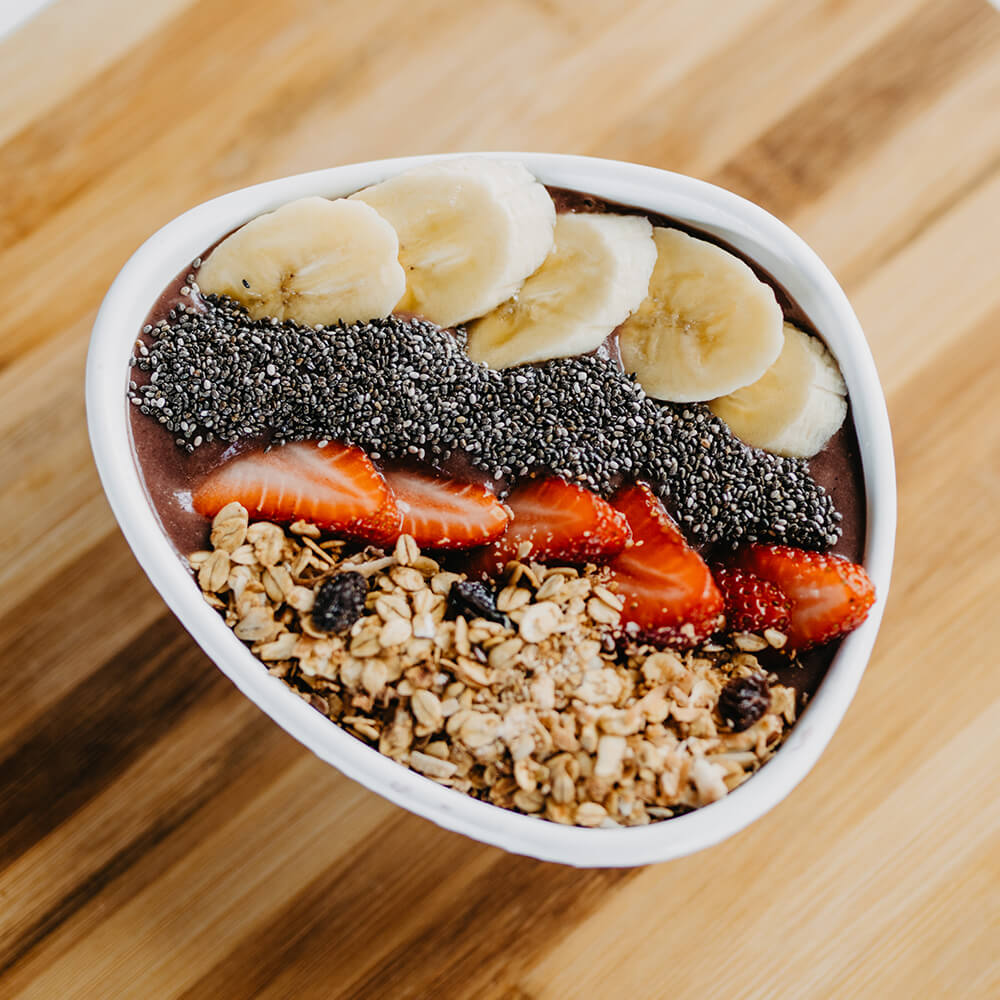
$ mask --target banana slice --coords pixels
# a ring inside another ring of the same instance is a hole
[[[820,340],[784,323],[784,345],[775,363],[755,382],[709,403],[712,411],[729,425],[733,432],[746,443],[781,455],[803,458],[814,456],[841,426],[847,413],[846,386],[836,362]]]
[[[469,327],[468,352],[472,359],[499,368],[593,351],[645,298],[656,258],[650,223],[645,218],[604,214],[561,214],[555,225],[555,246],[538,271],[529,277],[518,294]]]
[[[308,196],[255,218],[220,243],[203,262],[197,276],[201,291],[229,296],[243,304],[253,318],[274,317],[294,320],[304,325],[329,324],[339,320],[349,322],[387,316],[403,294],[406,278],[398,260],[398,239],[390,224],[366,204]]]
[[[552,246],[555,209],[548,192],[521,163],[471,157],[428,164],[400,174],[350,196],[375,208],[399,233],[401,259],[408,286],[398,309],[416,314],[441,326],[451,327],[488,313],[518,290],[526,277],[539,268]]]
[[[772,289],[758,279],[748,265],[734,255],[706,241],[694,238],[678,230],[657,227],[652,234],[659,255],[649,286],[649,295],[618,333],[624,370],[635,374],[646,393],[654,398],[680,402],[710,400],[756,381],[777,358],[783,343],[781,312]]]

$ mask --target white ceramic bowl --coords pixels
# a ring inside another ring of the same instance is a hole
[[[764,814],[788,794],[816,762],[843,717],[864,672],[878,630],[889,585],[895,531],[896,493],[891,438],[884,398],[865,336],[841,288],[814,252],[787,227],[759,207],[711,184],[649,167],[577,156],[506,153],[485,155],[521,160],[544,183],[575,189],[684,220],[717,235],[748,254],[776,277],[802,306],[834,352],[847,379],[861,452],[868,500],[865,563],[879,597],[865,624],[845,639],[821,687],[780,751],[758,774],[721,801],[671,821],[627,829],[588,829],[568,827],[503,810],[439,785],[387,759],[319,714],[277,679],[269,675],[204,600],[157,523],[137,473],[128,436],[125,391],[131,349],[149,308],[169,281],[208,245],[252,217],[305,195],[341,196],[437,156],[404,158],[342,166],[272,181],[224,195],[190,210],[158,231],[130,258],[108,292],[96,320],[88,356],[86,393],[90,438],[103,485],[122,532],[151,581],[196,641],[240,690],[289,733],[338,770],[398,804],[446,828],[513,852],[577,866],[634,866],[676,858],[717,843]]]

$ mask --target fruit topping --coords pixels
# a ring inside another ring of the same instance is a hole
[[[746,263],[720,247],[677,230],[657,227],[653,234],[657,255],[647,297],[619,331],[621,356],[626,371],[635,373],[646,392],[654,398],[682,402],[713,399],[758,380],[777,358],[782,346],[782,313],[771,287],[760,281]]]
[[[193,507],[202,515],[211,517],[233,500],[242,504],[252,516],[282,522],[306,519],[325,529],[378,544],[389,544],[398,536],[401,517],[390,490],[384,479],[361,449],[340,444],[295,443],[244,455],[231,460],[209,474],[193,493]]]
[[[360,202],[309,197],[286,204],[275,211],[256,217],[220,243],[202,264],[196,276],[202,292],[228,296],[242,303],[254,318],[271,317],[294,320],[305,325],[350,322],[389,315],[403,293],[406,278],[398,260],[399,245],[395,231],[376,211]]]
[[[555,209],[549,193],[522,164],[483,158],[462,158],[421,165],[350,196],[371,206],[394,227],[399,236],[399,258],[406,274],[406,293],[397,308],[416,314],[448,328],[485,314],[517,292],[524,280],[541,265],[552,246]]]
[[[737,566],[775,585],[791,602],[789,625],[787,631],[789,649],[802,650],[837,638],[851,631],[864,621],[875,598],[874,587],[864,568],[834,554],[806,551],[786,546],[753,545],[738,555]]]
[[[364,612],[366,599],[369,590],[366,578],[360,573],[353,571],[345,571],[338,573],[320,586],[316,593],[311,615],[312,623],[317,630],[331,632],[343,632],[350,628]]]
[[[469,580],[457,580],[451,586],[448,599],[449,607],[454,614],[463,616],[469,619],[481,618],[507,626],[509,622],[507,615],[497,609],[495,595],[487,585],[479,581]]]
[[[704,560],[690,547],[662,504],[647,485],[640,483],[622,490],[612,501],[614,508],[624,514],[632,534],[632,543],[610,562],[613,586],[625,599],[621,619],[626,637],[657,645],[692,646],[703,640],[717,628],[723,607],[723,599]]]
[[[711,411],[725,421],[734,434],[746,443],[782,455],[807,458],[817,454],[842,424],[847,413],[846,386],[837,364],[820,340],[786,323],[784,327],[784,345],[778,358],[758,380],[710,403]]]
[[[776,541],[819,549],[838,540],[838,513],[803,461],[772,455],[742,444],[703,404],[657,405],[610,360],[584,356],[499,371],[472,362],[463,351],[461,337],[424,322],[391,317],[362,324],[321,329],[250,320],[242,309],[227,301],[207,299],[204,311],[178,310],[149,332],[151,342],[135,360],[137,383],[130,393],[133,404],[171,430],[178,444],[191,450],[208,440],[236,441],[270,430],[276,440],[338,439],[361,447],[376,460],[413,459],[435,465],[460,451],[477,470],[494,479],[523,477],[540,468],[608,496],[625,477],[654,481],[664,497],[672,498],[687,536],[705,542]],[[147,371],[151,381],[137,384]]]
[[[514,517],[505,533],[490,546],[473,557],[471,572],[479,572],[496,577],[510,559],[527,558],[538,562],[575,564],[603,560],[622,551],[631,535],[625,517],[594,493],[555,477],[531,480],[516,488],[506,499]]]
[[[604,214],[561,214],[555,224],[555,246],[539,269],[527,279],[518,294],[469,327],[469,357],[497,368],[586,353],[596,349],[645,297],[656,254],[649,221],[641,217]]]
[[[789,621],[790,601],[776,586],[746,571],[721,567],[713,569],[713,577],[723,597],[727,627],[735,631],[762,634],[766,629],[785,630]]]
[[[719,695],[718,706],[719,714],[727,726],[735,732],[741,732],[751,727],[767,713],[771,700],[771,694],[766,677],[760,674],[752,674],[748,676],[731,678],[726,684]]]
[[[394,468],[384,473],[402,517],[400,532],[412,536],[420,547],[435,549],[464,549],[487,544],[501,535],[510,523],[510,514],[494,494],[481,485],[442,478],[409,468]]]

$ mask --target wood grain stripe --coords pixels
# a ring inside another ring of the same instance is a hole
[[[940,218],[854,290],[853,305],[865,329],[890,393],[950,349],[951,342],[995,310],[1000,294],[994,263],[985,243],[984,220],[1000,216],[1000,173],[996,173],[973,191],[948,214]],[[927,276],[924,281],[914,281],[915,273]],[[964,291],[955,296],[956,281]]]
[[[635,878],[640,873],[635,869],[583,870],[541,864],[528,858],[503,858],[488,879],[476,883],[471,894],[445,910],[419,937],[402,945],[359,984],[358,994],[371,997],[386,996],[415,984],[414,995],[488,995],[512,986],[527,965],[559,940],[567,928],[567,913],[576,922],[606,904],[613,895],[613,890]],[[489,927],[489,934],[477,935],[474,929]],[[456,950],[455,942],[461,940],[464,946]]]
[[[254,785],[250,780],[199,813],[195,825],[179,830],[180,848],[171,839],[141,862],[145,883],[139,892],[110,907],[88,907],[89,933],[75,935],[68,950],[54,954],[46,949],[25,961],[12,983],[31,983],[27,995],[89,998],[102,989],[107,996],[155,996],[161,982],[170,982],[171,995],[180,994],[309,882],[360,841],[372,841],[395,808],[335,774],[330,768],[301,751],[275,780]],[[125,939],[141,959],[138,967],[123,966],[116,958],[117,943]],[[177,851],[170,864],[162,865],[162,850]],[[116,890],[126,883],[113,885],[111,903],[117,903]]]
[[[560,937],[568,911],[581,918],[630,876],[628,870],[582,871],[499,855],[454,835],[445,835],[412,818],[395,816],[373,843],[361,845],[341,859],[183,996],[187,998],[288,996],[303,964],[309,968],[311,980],[324,985],[310,996],[366,997],[487,996],[500,981],[509,986],[537,948],[549,945]],[[399,884],[399,858],[405,858],[406,883]],[[467,935],[468,928],[490,928],[489,935]],[[347,964],[356,964],[361,975],[344,976]],[[371,926],[386,928],[373,937]]]
[[[75,857],[77,876],[65,885],[63,892],[43,908],[33,907],[31,915],[21,912],[15,935],[4,938],[0,951],[0,975],[26,957],[90,903],[104,904],[112,894],[116,907],[136,895],[147,882],[157,876],[161,868],[147,865],[145,872],[133,870],[185,826],[194,825],[196,814],[234,785],[240,775],[255,768],[258,787],[265,770],[276,771],[303,751],[278,733],[270,722],[216,677],[214,667],[190,649],[186,658],[200,661],[198,667],[215,689],[211,697],[202,696],[197,704],[201,733],[220,708],[231,713],[238,724],[230,729],[216,728],[202,753],[196,781],[186,783],[167,800],[145,804],[144,824],[99,857]],[[154,742],[144,749],[148,753],[164,753],[163,746]],[[242,782],[242,796],[253,790],[249,782]],[[172,739],[175,729],[161,738]],[[266,757],[267,769],[259,767]],[[64,844],[62,855],[70,853]]]
[[[117,780],[60,827],[14,862],[0,877],[0,894],[10,901],[0,912],[0,937],[18,957],[8,977],[13,982],[28,981],[62,955],[79,948],[109,915],[134,903],[237,814],[267,790],[291,778],[297,789],[303,761],[319,770],[318,763],[217,676],[229,696],[203,699],[158,741],[149,745]],[[85,883],[94,891],[88,898],[76,892],[77,883]],[[49,872],[43,886],[38,883],[37,870]]]
[[[936,96],[932,104],[844,174],[819,198],[799,210],[791,222],[814,246],[850,293],[887,262],[951,212],[1000,170],[1000,92],[993,63],[985,59]]]
[[[123,54],[160,28],[181,10],[192,5],[193,0],[159,0],[155,3],[136,4],[131,0],[90,0],[85,4],[70,0],[62,0],[47,8],[0,44],[0,143],[21,129],[46,116],[57,103],[80,88]]]
[[[440,835],[425,823],[394,811],[372,841],[357,844],[275,912],[236,948],[185,992],[185,998],[258,997],[274,992],[276,983],[288,969],[309,965],[319,981],[328,983],[329,996],[346,996],[357,990],[356,973],[352,979],[337,971],[363,955],[365,969],[382,963],[404,924],[426,923],[427,915],[434,912],[430,899],[446,883],[460,878],[464,884],[484,877],[497,852],[475,847],[457,835]],[[409,876],[403,886],[399,880],[400,859],[405,857]],[[373,923],[385,929],[378,935],[370,934]]]
[[[869,48],[880,43],[919,6],[919,0],[891,0],[874,5],[864,0],[829,4],[794,4],[779,13],[765,9],[712,58],[698,62],[690,72],[656,94],[653,100],[637,108],[634,103],[623,106],[623,114],[606,120],[612,127],[600,142],[608,149],[627,148],[636,160],[702,176],[713,175],[764,131],[792,113],[802,100],[825,84]],[[738,101],[730,88],[718,86],[719,66],[740,86]]]
[[[295,32],[286,8],[259,1],[246,3],[243,17],[235,18],[225,0],[201,0],[196,19],[184,13],[167,22],[101,74],[92,77],[47,114],[31,124],[0,148],[0,180],[12,193],[0,209],[0,245],[11,245],[26,237],[119,164],[130,159],[163,135],[170,118],[217,100],[235,84],[244,93],[230,114],[236,117],[245,114],[264,82],[253,86],[254,72],[249,59],[235,80],[231,63],[221,60],[200,60],[192,65],[175,57],[195,26],[208,37],[224,38],[237,51],[262,53],[280,46],[282,32]],[[170,96],[155,115],[138,96],[155,91]],[[268,72],[273,68],[256,58],[256,68]]]
[[[6,662],[21,665],[18,669],[0,671],[0,747],[20,742],[29,727],[60,698],[65,696],[102,662],[110,658],[165,614],[162,599],[145,580],[123,539],[117,533],[92,545],[85,553],[58,572],[45,575],[37,588],[26,593],[0,617],[0,643]]]
[[[191,655],[190,638],[170,615],[157,620],[124,649],[88,675],[48,710],[20,742],[5,746],[0,771],[18,778],[0,789],[0,870],[55,828],[116,778],[133,759],[183,717],[201,699],[221,695],[226,689],[215,672],[207,669],[203,658]]]
[[[7,611],[37,589],[44,578],[57,576],[116,528],[93,463],[86,432],[83,396],[83,367],[92,315],[87,315],[0,374],[0,522],[13,528],[0,534],[0,612]]]
[[[826,191],[842,174],[923,109],[931,98],[959,74],[994,51],[1000,36],[1000,22],[993,11],[978,0],[957,0],[948,4],[928,3],[886,39],[871,47],[715,174],[712,180],[749,198],[781,217],[788,217]]]

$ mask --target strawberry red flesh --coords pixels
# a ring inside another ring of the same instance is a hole
[[[487,544],[501,535],[510,523],[510,515],[504,505],[483,485],[442,478],[408,468],[401,467],[385,471],[385,475],[402,517],[400,531],[412,536],[420,547],[438,549],[464,549]]]
[[[474,556],[471,573],[496,577],[508,561],[517,559],[523,545],[530,543],[530,552],[524,557],[543,563],[563,563],[576,564],[603,560],[622,551],[630,536],[626,518],[595,493],[557,477],[529,481],[517,487],[505,501],[514,515],[510,525],[498,540]]]
[[[658,645],[693,646],[702,641],[716,629],[723,606],[722,597],[704,560],[689,545],[663,505],[647,485],[640,483],[622,490],[612,501],[613,506],[626,517],[633,539],[632,544],[612,560],[610,567],[615,588],[625,599],[622,621],[625,636]]]
[[[210,473],[193,493],[193,506],[200,514],[211,517],[229,502],[237,501],[246,507],[251,516],[281,522],[304,519],[335,533],[384,545],[398,537],[401,516],[386,481],[360,449],[336,443],[319,446],[311,441],[284,445],[238,457]]]
[[[713,572],[715,581],[723,596],[727,625],[735,631],[762,633],[767,628],[784,631],[788,627],[791,602],[774,584],[743,570],[717,567]]]
[[[773,584],[789,599],[791,605],[787,648],[800,650],[824,643],[850,632],[864,621],[875,599],[874,586],[863,567],[833,554],[813,552],[786,546],[754,545],[739,553],[737,566]]]

